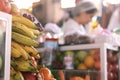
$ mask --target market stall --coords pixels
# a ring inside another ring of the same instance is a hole
[[[57,24],[58,20],[61,18],[62,14],[58,16],[59,12],[63,14],[63,12],[60,7],[60,0],[52,0],[48,1],[42,0],[44,2],[39,2],[33,3],[33,6],[28,9],[19,9],[15,3],[8,0],[0,0],[1,3],[0,8],[0,80],[119,80],[120,78],[120,48],[119,50],[120,42],[120,29],[116,29],[112,32],[108,31],[107,30],[102,28],[100,24],[101,14],[102,16],[101,11],[96,15],[95,16],[90,25],[91,25],[91,32],[88,34],[92,36],[81,35],[79,36],[75,34],[65,37],[64,38],[64,34],[57,25],[51,23],[47,25],[43,26],[40,22],[45,23],[39,20],[39,18],[47,19],[46,21],[50,22],[54,22]],[[41,14],[38,19],[34,14],[38,14],[36,11],[37,9]],[[73,4],[72,3],[72,7],[76,5],[78,3],[77,2]],[[66,6],[62,5],[62,8],[66,8]],[[33,7],[33,12],[29,10]],[[64,0],[61,0],[61,3],[63,4]],[[51,15],[50,13],[55,13],[55,15]],[[99,5],[100,6],[101,5],[100,0]],[[45,18],[49,16],[51,16],[49,18]],[[48,8],[52,8],[51,10]],[[52,29],[50,28],[52,25]],[[44,5],[46,4],[47,6]],[[43,13],[46,12],[45,14]]]

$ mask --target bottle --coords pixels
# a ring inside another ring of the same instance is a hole
[[[58,39],[52,34],[48,32],[47,34],[46,32],[46,36],[44,44],[44,50],[45,48],[42,61],[43,64],[49,67],[51,66],[53,61],[55,58],[55,52],[58,48]]]

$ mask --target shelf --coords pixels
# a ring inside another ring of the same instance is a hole
[[[74,50],[78,50],[87,49],[94,49],[99,48],[104,46],[105,47],[108,49],[111,49],[116,51],[117,49],[118,51],[118,47],[116,46],[110,45],[112,44],[104,43],[95,43],[93,44],[85,44],[71,45],[64,45],[59,47],[60,51]],[[39,51],[37,52],[44,52],[44,48],[35,48]]]
[[[99,48],[105,46],[107,49],[118,50],[118,47],[112,45],[110,44],[104,43],[100,44],[102,43],[97,44],[99,43],[95,44],[84,44],[74,45],[62,46],[60,47],[60,51],[72,50],[76,50],[87,49],[92,49]]]

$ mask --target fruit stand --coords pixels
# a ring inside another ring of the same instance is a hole
[[[118,57],[117,57],[119,53],[116,51],[118,51],[118,47],[116,47],[110,44],[106,43],[97,43],[93,44],[86,44],[70,45],[60,46],[59,49],[60,50],[57,54],[56,52],[56,58],[55,63],[52,64],[53,68],[53,70],[60,70],[62,69],[64,71],[65,75],[65,80],[73,80],[70,77],[79,76],[83,78],[85,78],[86,75],[89,75],[90,79],[91,80],[119,80],[119,68],[118,70],[119,61]],[[73,61],[71,58],[67,58],[66,62],[65,59],[65,57],[69,55],[69,56],[73,56]],[[59,63],[61,63],[62,66],[65,66],[61,68],[59,64],[57,67],[56,68],[57,63],[56,65],[57,61]],[[43,51],[44,53],[44,48],[39,48],[38,51],[41,52]],[[66,68],[66,63],[68,67],[69,66],[71,66],[67,64],[71,64],[73,68]],[[114,65],[116,65],[114,69],[113,67],[112,69],[108,66],[111,66],[111,64]],[[117,59],[112,59],[114,57]],[[77,62],[77,58],[78,60],[80,62]],[[86,65],[87,67],[83,66]],[[115,52],[115,53],[113,52],[114,50]],[[61,57],[62,55],[62,59]],[[77,64],[78,63],[80,64]]]

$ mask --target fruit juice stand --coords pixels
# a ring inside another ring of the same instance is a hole
[[[89,75],[90,79],[91,80],[119,80],[119,68],[118,70],[119,64],[118,51],[118,47],[116,47],[110,44],[106,43],[96,43],[92,44],[85,44],[71,45],[67,45],[59,46],[59,52],[56,53],[56,60],[54,61],[53,62],[52,66],[53,70],[64,70],[65,80],[72,80],[72,77],[76,77],[80,76],[81,78],[85,78],[86,75]],[[37,50],[40,52],[44,52],[44,48],[38,48]],[[67,58],[67,60],[65,60],[66,55],[67,56],[72,56],[73,60],[71,58]],[[111,65],[116,65],[115,66],[115,68],[113,68],[114,66],[111,67]],[[71,66],[72,64],[72,68],[70,67],[65,67],[67,66]],[[87,66],[84,66],[85,65]]]

